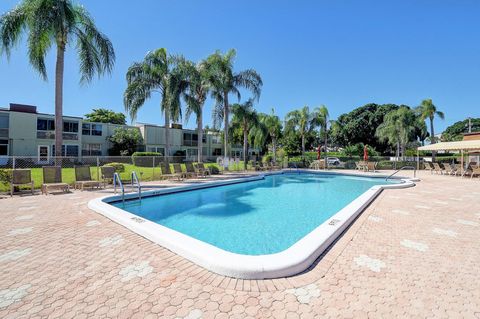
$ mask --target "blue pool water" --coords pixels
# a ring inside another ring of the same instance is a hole
[[[384,179],[325,174],[301,174],[288,173],[279,175],[268,176],[262,180],[163,195],[148,197],[139,200],[112,203],[117,207],[225,250],[236,253],[250,255],[259,255],[276,253],[287,249],[371,187],[375,185],[386,184]]]

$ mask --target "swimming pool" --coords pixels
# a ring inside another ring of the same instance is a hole
[[[310,265],[382,189],[411,186],[411,182],[404,180],[389,180],[340,174],[301,172],[278,174],[174,188],[150,192],[141,201],[136,199],[128,200],[124,203],[118,197],[109,197],[92,203],[91,207],[142,235],[203,266],[219,273],[242,278],[269,278],[301,271]]]
[[[150,197],[140,200],[113,203],[113,205],[126,211],[220,248],[235,253],[249,255],[260,255],[278,253],[288,248],[336,213],[350,202],[373,186],[387,183],[376,178],[365,178],[337,175],[303,174],[280,174],[267,176],[263,179],[230,185]],[[398,181],[391,181],[386,184],[398,183]]]

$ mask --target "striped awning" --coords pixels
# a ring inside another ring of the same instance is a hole
[[[418,146],[418,150],[423,151],[449,151],[472,150],[480,150],[480,140],[467,140],[465,141],[443,142],[428,145],[419,147]]]

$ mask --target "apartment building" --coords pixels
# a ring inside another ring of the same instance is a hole
[[[9,108],[0,108],[0,156],[24,156],[37,157],[39,161],[47,161],[55,152],[55,128],[54,115],[37,112],[36,106],[17,104],[11,103]],[[89,156],[107,156],[111,145],[107,138],[112,135],[116,129],[120,127],[138,129],[143,137],[145,143],[139,147],[147,151],[165,153],[165,127],[157,125],[138,123],[134,126],[91,122],[79,117],[63,116],[63,140],[62,155],[74,157]],[[182,154],[188,158],[196,158],[198,150],[198,135],[196,130],[184,129],[178,124],[172,124],[170,131],[170,143],[171,155]],[[222,141],[219,133],[211,132],[204,132],[203,137],[203,156],[213,159],[223,155]],[[242,148],[236,145],[231,148],[231,157],[242,157]],[[257,149],[251,149],[249,155],[259,154]]]

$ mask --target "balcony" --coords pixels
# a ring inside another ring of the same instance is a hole
[[[40,139],[55,139],[55,132],[53,131],[37,131],[37,138]],[[78,134],[76,133],[63,133],[63,140],[78,140]]]

